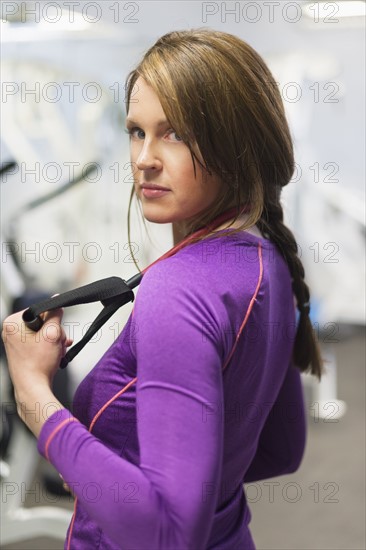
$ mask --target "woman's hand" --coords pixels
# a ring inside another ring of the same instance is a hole
[[[30,411],[39,408],[40,412],[47,405],[48,417],[54,403],[57,408],[62,408],[61,404],[57,401],[52,392],[52,384],[54,376],[59,366],[61,359],[65,354],[68,346],[72,345],[72,340],[67,338],[66,334],[61,325],[63,310],[59,309],[43,313],[44,324],[38,333],[27,328],[22,318],[23,311],[18,312],[6,318],[3,324],[2,338],[5,346],[10,376],[14,387],[14,393],[19,415],[32,431],[37,435],[46,419],[42,414],[35,414],[34,422],[30,417]],[[52,412],[56,412],[54,407]]]
[[[66,338],[66,334],[61,325],[63,310],[59,309],[42,314],[44,324],[38,333],[27,328],[22,318],[23,311],[18,312],[6,318],[3,324],[2,336],[5,347],[10,375],[15,389],[19,389],[31,379],[35,382],[42,381],[47,382],[51,388],[54,376],[59,366],[61,359],[66,353],[67,347],[71,345],[72,340]]]

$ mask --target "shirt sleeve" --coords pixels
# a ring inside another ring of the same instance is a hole
[[[295,472],[299,468],[305,451],[307,430],[304,400],[300,371],[291,364],[288,369],[277,399],[269,413],[259,438],[257,451],[244,477],[244,483],[248,483]]]
[[[222,373],[222,353],[219,335],[206,320],[211,313],[208,299],[198,291],[195,283],[188,285],[183,281],[176,264],[161,261],[145,273],[136,298],[133,313],[137,336],[133,344],[137,363],[136,401],[137,426],[140,451],[140,465],[135,465],[113,453],[80,423],[73,420],[70,412],[56,413],[44,424],[38,444],[41,453],[49,458],[88,513],[110,538],[124,547],[145,550],[149,548],[171,549],[175,548],[204,549],[209,537],[218,498],[222,467],[223,443],[223,422],[217,411],[221,409],[223,398]],[[85,487],[93,482],[99,492],[98,499],[89,499]],[[126,499],[126,487],[135,488],[134,499]]]

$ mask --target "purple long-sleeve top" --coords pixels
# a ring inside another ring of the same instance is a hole
[[[306,422],[300,373],[291,360],[296,328],[296,315],[288,265],[272,242],[243,231],[240,235],[214,236],[182,248],[177,253],[154,264],[146,272],[138,289],[132,312],[122,332],[79,386],[75,394],[72,413],[66,409],[54,413],[44,424],[38,442],[38,449],[58,470],[76,497],[75,512],[66,536],[65,549],[177,550],[254,550],[255,546],[248,525],[252,519],[243,484],[294,472],[301,464],[306,442]]]

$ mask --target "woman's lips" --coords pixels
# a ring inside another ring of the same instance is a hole
[[[143,183],[140,183],[140,187],[143,188],[154,189],[165,190],[169,190],[169,188],[165,188],[164,186],[160,186],[159,184],[145,182],[141,182]]]
[[[166,194],[170,192],[170,190],[166,189],[156,189],[146,188],[142,187],[142,193],[144,197],[149,198],[157,198],[161,197]]]

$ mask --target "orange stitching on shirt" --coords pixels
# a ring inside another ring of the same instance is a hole
[[[102,406],[100,410],[96,414],[93,419],[89,427],[89,432],[91,432],[97,420],[108,406],[116,399],[121,395],[132,385],[137,381],[137,377],[133,379]],[[77,500],[76,496],[73,515],[70,526],[68,539],[68,543],[67,550],[70,550],[70,546],[72,533],[76,514]]]
[[[234,352],[239,340],[240,335],[246,324],[252,309],[256,300],[257,295],[261,284],[263,273],[262,252],[262,248],[261,243],[258,243],[258,252],[260,268],[257,285],[254,293],[251,299],[249,306],[242,324],[238,333],[233,347],[229,355],[229,356],[224,365],[223,370],[226,368]]]
[[[93,419],[91,423],[89,428],[89,432],[91,432],[95,424],[95,423],[100,416],[109,405],[122,394],[132,385],[137,381],[137,377],[136,377],[127,384],[123,389],[118,392],[107,402],[106,402],[96,414]]]
[[[76,511],[77,503],[78,501],[76,496],[75,498],[74,505],[74,509],[72,518],[69,531],[67,547],[67,550],[70,550],[71,537],[73,529],[75,519],[76,515]]]
[[[49,436],[46,442],[45,447],[45,455],[48,461],[49,461],[48,449],[50,444],[54,437],[63,426],[70,422],[74,421],[78,422],[78,420],[74,417],[69,417],[60,423]]]

